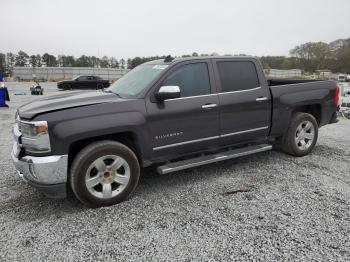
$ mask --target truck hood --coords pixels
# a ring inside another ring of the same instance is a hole
[[[96,91],[85,92],[81,91],[69,92],[65,92],[61,94],[52,95],[23,105],[18,109],[18,113],[21,118],[31,119],[37,115],[44,113],[71,108],[79,107],[97,104],[113,102],[121,100],[116,94],[104,92],[100,90]]]

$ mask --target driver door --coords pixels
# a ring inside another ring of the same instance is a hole
[[[212,81],[212,71],[211,64],[206,60],[198,62],[191,62],[183,63],[175,67],[167,73],[163,81],[156,89],[158,91],[161,86],[179,86],[181,94],[179,98],[168,99],[163,101],[152,102],[151,99],[147,99],[146,105],[148,118],[147,122],[149,131],[151,135],[152,159],[155,160],[165,158],[177,157],[184,154],[200,151],[213,147],[217,144],[219,137],[219,116],[218,105],[219,101],[215,89],[214,81]]]

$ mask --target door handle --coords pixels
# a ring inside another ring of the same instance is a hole
[[[266,97],[260,97],[256,98],[256,101],[258,102],[262,102],[268,100],[268,98]]]
[[[208,109],[212,108],[217,107],[217,104],[215,104],[209,103],[211,104],[206,104],[202,105],[203,110],[204,109]]]

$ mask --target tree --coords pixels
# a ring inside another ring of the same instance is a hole
[[[31,55],[29,58],[29,65],[32,67],[38,67],[38,64],[40,63],[41,65],[41,61],[40,62],[38,61],[38,57],[35,55]],[[40,61],[41,59],[41,58],[40,56]]]
[[[19,51],[17,55],[16,57],[15,55],[15,66],[26,66],[28,63],[28,58],[29,58],[28,54],[27,54],[23,51]]]
[[[192,55],[194,57],[198,57],[199,56],[197,52],[193,52]]]
[[[47,67],[56,67],[58,65],[57,60],[55,56],[47,53],[45,53],[42,57],[43,64]]]
[[[6,69],[6,58],[5,54],[1,53],[0,54],[0,75],[5,75]]]
[[[92,56],[91,58],[92,66],[95,67],[100,67],[100,59],[98,57]]]
[[[128,68],[131,66],[129,66],[131,63],[131,58],[128,58],[126,62],[126,63],[125,67],[123,64],[123,68],[121,65],[121,68],[126,69],[124,68]],[[121,59],[120,61],[122,61]]]
[[[6,72],[5,74],[9,76],[12,76],[12,73],[15,62],[15,55],[12,53],[10,52],[6,54]]]
[[[125,69],[125,60],[123,59],[121,59],[119,65],[120,63],[120,68]],[[131,59],[129,59],[128,58],[128,69],[129,67],[129,60],[130,60],[131,63]]]
[[[58,58],[58,65],[62,67],[74,67],[75,65],[75,60],[74,56],[59,55]]]
[[[37,54],[36,57],[37,67],[42,67],[43,63],[42,65],[42,58],[40,54]]]
[[[134,57],[136,58],[131,59],[130,64],[128,64],[128,69],[132,69],[141,64],[144,62],[144,59],[143,59],[139,57]]]
[[[91,64],[90,60],[88,56],[83,55],[81,56],[76,60],[75,65],[75,66],[80,67],[87,67],[91,66]]]
[[[100,61],[100,67],[103,68],[108,68],[109,66],[109,60],[107,56],[103,56],[101,60]]]
[[[109,60],[109,64],[111,68],[119,68],[119,64],[117,59],[113,57],[112,56]]]
[[[320,69],[327,69],[327,65],[329,64],[330,60],[332,60],[333,56],[330,46],[326,43],[320,42],[310,42],[297,46],[290,51],[290,55],[299,58],[300,67],[305,70],[310,71],[314,71]]]

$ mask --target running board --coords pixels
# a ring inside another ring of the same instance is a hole
[[[180,161],[176,162],[169,162],[161,166],[157,167],[158,174],[165,174],[194,167],[221,161],[240,157],[260,152],[268,151],[272,149],[272,146],[267,144],[261,144],[259,145],[254,145],[245,147],[222,152],[210,155],[206,155],[190,159]]]

